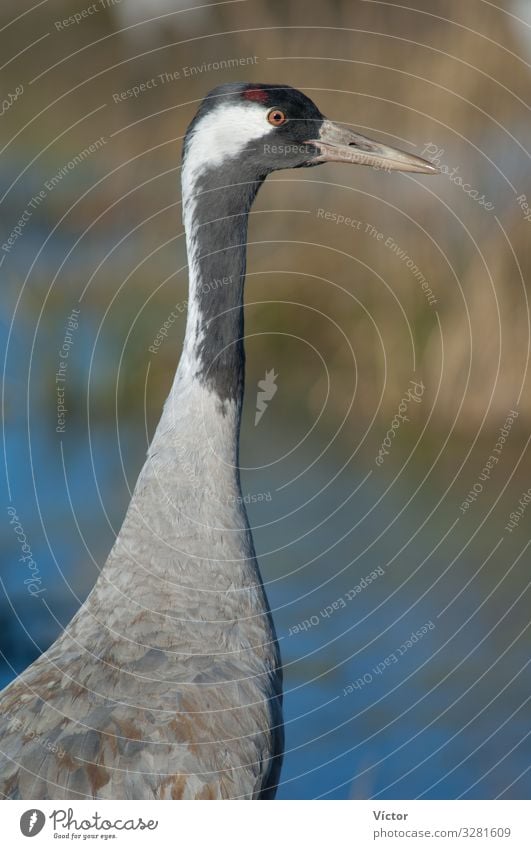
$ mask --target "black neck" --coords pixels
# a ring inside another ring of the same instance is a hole
[[[262,181],[249,178],[241,168],[230,173],[226,167],[207,171],[194,182],[190,191],[191,197],[182,197],[186,224],[190,282],[189,310],[192,317],[197,316],[197,321],[188,321],[186,344],[196,364],[196,375],[217,393],[222,403],[233,401],[240,409],[243,397],[245,358],[243,340],[244,327],[243,306],[243,294],[246,266],[247,227],[249,210]]]

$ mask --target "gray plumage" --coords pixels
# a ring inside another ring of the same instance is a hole
[[[91,594],[59,639],[0,695],[0,794],[11,799],[181,799],[274,798],[283,752],[281,665],[274,628],[258,568],[241,493],[238,451],[244,381],[243,296],[248,211],[261,184],[269,172],[335,160],[377,165],[385,159],[393,169],[433,172],[433,167],[414,156],[386,148],[325,120],[315,105],[300,92],[285,86],[233,84],[216,88],[204,101],[185,138],[183,165],[183,209],[190,273],[190,295],[185,341],[177,373],[118,538]]]
[[[5,690],[2,699],[0,786],[5,797],[36,799],[111,798],[135,799],[228,798],[258,798],[273,793],[278,777],[282,735],[280,667],[275,637],[243,512],[231,498],[217,507],[217,528],[212,528],[211,513],[217,498],[219,477],[199,486],[175,470],[183,467],[179,451],[174,446],[175,420],[167,407],[137,486],[121,532],[97,584],[81,610],[52,648]],[[200,438],[195,447],[186,445],[187,469],[204,466]],[[241,532],[230,532],[240,523]],[[171,503],[176,492],[180,502]]]

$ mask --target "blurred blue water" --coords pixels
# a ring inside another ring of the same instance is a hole
[[[380,496],[383,482],[370,477],[353,499],[314,535],[311,524],[336,508],[365,477],[362,468],[352,468],[308,519],[309,536],[268,572],[298,568],[298,573],[268,586],[280,635],[286,674],[286,711],[287,753],[280,798],[348,797],[425,798],[491,798],[502,792],[508,798],[529,796],[529,621],[525,590],[529,586],[525,555],[507,575],[507,569],[526,541],[513,545],[506,539],[494,557],[472,578],[500,536],[498,527],[489,526],[450,564],[471,535],[457,525],[437,550],[433,548],[455,521],[455,505],[441,507],[423,531],[413,537],[440,492],[423,486],[422,493],[376,544],[372,544],[414,491],[413,480],[401,480],[393,496],[385,499],[378,510],[340,544],[335,544]],[[283,544],[283,529],[255,531],[258,551],[267,551],[273,537],[276,546]],[[354,596],[348,591],[379,566],[386,573]],[[325,483],[326,472],[335,473],[333,464],[317,482],[315,469],[304,483],[304,494]],[[435,625],[397,657],[407,638],[427,623]],[[250,515],[263,522],[263,511],[251,506]],[[330,546],[334,547],[309,566],[305,564]],[[306,620],[306,629],[297,633],[294,626]],[[261,556],[263,570],[267,573],[268,557]]]

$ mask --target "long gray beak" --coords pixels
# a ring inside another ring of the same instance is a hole
[[[386,146],[354,132],[348,128],[324,119],[318,138],[308,141],[320,150],[322,154],[313,162],[344,162],[369,166],[379,170],[412,172],[428,174],[439,174],[439,169],[425,159],[398,149]]]

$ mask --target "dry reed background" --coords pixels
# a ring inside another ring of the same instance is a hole
[[[285,82],[304,90],[329,117],[414,152],[435,151],[444,171],[439,177],[392,175],[338,165],[274,174],[260,192],[250,220],[246,319],[248,376],[243,458],[265,467],[243,475],[249,492],[274,492],[270,502],[249,509],[283,647],[289,746],[282,792],[306,798],[322,793],[367,796],[377,792],[522,796],[529,793],[527,721],[514,713],[530,696],[518,669],[530,658],[523,638],[530,619],[525,602],[528,512],[513,533],[503,528],[529,482],[528,444],[531,409],[528,372],[530,239],[529,96],[531,75],[531,15],[525,0],[405,0],[401,3],[372,0],[237,0],[196,8],[193,0],[97,0],[80,22],[58,27],[59,21],[91,7],[89,0],[3,0],[0,9],[2,99],[23,89],[0,117],[0,245],[4,245],[31,201],[55,175],[63,175],[32,212],[10,251],[1,250],[0,328],[5,345],[4,416],[8,501],[17,508],[48,593],[51,614],[37,608],[21,583],[18,544],[7,521],[0,528],[6,560],[2,625],[6,680],[43,650],[82,602],[110,548],[176,366],[184,327],[187,282],[179,200],[181,139],[199,101],[210,88],[231,80]],[[350,701],[336,699],[344,686],[403,642],[409,610],[412,630],[433,617],[438,627],[418,676],[375,708],[377,684]],[[356,600],[356,616],[368,626],[354,637],[376,647],[353,656],[353,607],[305,635],[288,639],[289,629],[341,594],[381,563],[387,576]],[[425,384],[425,394],[380,471],[373,460],[412,378]],[[460,511],[510,410],[518,412],[492,480],[465,516]],[[66,431],[57,434],[56,371],[71,309],[81,309],[68,363]],[[311,471],[292,490],[279,487],[293,472],[292,460],[266,467],[314,425],[324,409],[300,464]],[[253,428],[256,383],[270,367],[279,372],[278,393],[258,431]],[[428,704],[388,732],[388,725],[417,695]],[[412,753],[405,747],[409,725],[434,729]],[[179,78],[153,86],[136,98],[120,95],[133,87],[178,71]],[[459,772],[464,752],[484,742],[489,721],[493,740]],[[156,354],[149,350],[172,310],[178,314]],[[359,229],[331,222],[319,210],[359,220]],[[408,257],[432,289],[437,302],[430,305]],[[98,149],[69,169],[78,153],[103,137]],[[373,468],[369,485],[351,500],[367,467]],[[481,204],[456,183],[456,175],[486,200]],[[455,736],[455,746],[439,756],[439,744]],[[342,478],[337,471],[351,452],[356,454]],[[366,718],[349,722],[366,698]],[[425,749],[432,757],[433,772],[423,772]],[[321,685],[330,706],[320,712]],[[342,759],[351,742],[362,749]],[[317,464],[330,440],[333,449]],[[478,639],[482,648],[467,660]],[[309,509],[298,509],[311,493]]]

